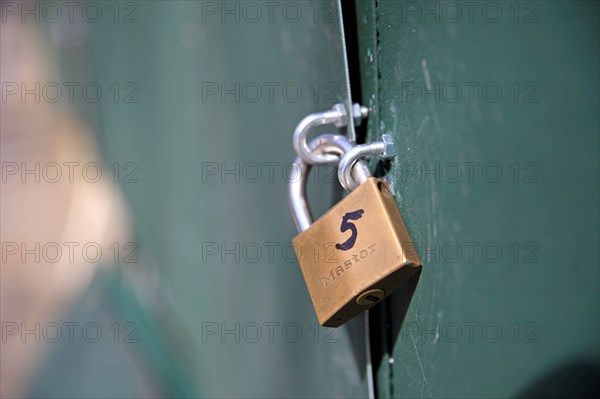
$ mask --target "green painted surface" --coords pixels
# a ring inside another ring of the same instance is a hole
[[[290,140],[295,126],[306,114],[326,109],[347,98],[339,21],[335,2],[318,6],[309,2],[295,3],[303,16],[296,18],[293,9],[276,8],[272,22],[264,8],[262,17],[255,23],[250,10],[227,15],[220,8],[215,15],[205,5],[244,7],[244,2],[139,2],[139,23],[116,27],[110,20],[92,26],[90,45],[96,81],[135,81],[140,88],[138,104],[109,103],[101,105],[98,128],[107,162],[137,162],[139,183],[122,185],[135,222],[136,237],[147,274],[155,274],[159,282],[157,290],[172,303],[175,323],[167,319],[159,327],[195,361],[190,371],[193,395],[212,397],[284,397],[347,396],[361,397],[366,395],[364,340],[361,321],[335,331],[316,327],[316,317],[291,247],[287,244],[296,233],[287,204],[287,179],[294,156]],[[333,200],[333,182],[314,189],[321,190],[317,209],[325,209]],[[221,95],[224,87],[236,93]],[[263,95],[255,102],[257,86]],[[205,173],[215,167],[219,170],[215,175]],[[208,94],[217,85],[218,94]]]
[[[141,342],[148,368],[157,372],[156,382],[172,395],[201,397],[363,397],[367,395],[363,322],[361,318],[336,331],[319,327],[304,281],[289,242],[296,233],[287,203],[287,185],[295,156],[290,138],[297,123],[307,114],[331,108],[334,103],[348,100],[337,2],[297,2],[277,5],[272,18],[263,4],[260,19],[242,2],[144,1],[137,3],[136,24],[115,24],[109,17],[89,26],[89,39],[84,50],[66,50],[62,57],[65,71],[72,71],[87,56],[92,70],[91,78],[106,88],[114,82],[133,82],[139,89],[136,103],[104,101],[91,109],[84,104],[81,108],[96,128],[107,165],[118,161],[124,174],[127,161],[136,163],[135,183],[120,181],[134,222],[140,265],[124,265],[126,278],[132,282],[137,299],[110,284],[108,290],[115,289],[113,306],[125,308],[123,317],[132,318],[139,300],[153,315],[138,315]],[[85,385],[98,387],[83,379],[72,379],[68,385],[53,384],[55,395],[129,396],[133,387],[119,387],[122,378],[111,379],[111,373],[125,375],[118,367],[114,371],[97,370],[97,377],[106,383],[91,394]],[[317,214],[331,205],[338,194],[331,169],[324,169],[309,190]],[[185,373],[176,376],[163,370],[175,361],[175,370],[185,367]],[[120,94],[131,93],[123,85]],[[173,352],[163,357],[160,350]]]
[[[526,391],[540,394],[535,385],[540,378],[553,395],[581,393],[587,373],[596,373],[599,355],[599,191],[598,2],[588,2],[479,2],[472,15],[467,12],[467,2],[357,1],[363,99],[372,109],[368,134],[372,138],[389,131],[394,135],[399,153],[389,172],[395,182],[396,198],[424,265],[406,317],[403,312],[412,288],[406,287],[385,303],[380,338],[390,346],[378,365],[377,388],[382,397],[515,397]],[[457,3],[464,15],[457,22],[455,11]]]

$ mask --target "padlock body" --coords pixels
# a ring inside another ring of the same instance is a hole
[[[404,283],[420,269],[421,263],[407,231],[395,201],[386,183],[381,179],[370,178],[336,205],[293,240],[294,248],[318,318],[321,325],[329,327],[338,327],[377,303]]]

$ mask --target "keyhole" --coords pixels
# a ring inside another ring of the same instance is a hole
[[[357,297],[356,301],[357,305],[364,306],[370,306],[375,304],[382,300],[385,296],[384,290],[380,289],[372,289],[362,293],[362,294]]]

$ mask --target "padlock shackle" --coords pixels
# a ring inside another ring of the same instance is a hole
[[[311,149],[309,143],[307,143],[307,137],[310,130],[317,126],[336,123],[343,116],[340,112],[334,108],[334,109],[322,112],[311,114],[302,119],[295,129],[292,142],[294,149],[301,159],[307,164],[330,163],[335,163],[339,162],[339,157],[337,157],[333,154],[328,154],[323,151],[316,153]]]
[[[340,160],[334,154],[330,154],[326,152],[317,153],[311,149],[307,139],[310,130],[318,126],[332,124],[338,128],[347,126],[349,118],[353,117],[356,125],[359,125],[364,117],[365,119],[368,114],[368,108],[357,104],[353,104],[350,117],[344,103],[334,104],[333,109],[322,112],[315,113],[308,115],[302,119],[295,129],[292,140],[293,146],[296,152],[306,164],[319,164],[336,163]]]
[[[354,165],[363,158],[368,156],[375,155],[383,159],[392,159],[396,154],[396,152],[393,141],[393,137],[389,134],[384,134],[379,141],[353,146],[341,159],[339,162],[338,171],[338,179],[343,187],[349,191],[353,191],[357,186],[356,181],[353,177],[354,169]]]
[[[291,178],[288,187],[288,197],[290,209],[298,232],[302,232],[309,228],[312,223],[313,219],[306,197],[306,185],[307,177],[312,166],[304,161],[302,157],[298,156],[295,161],[298,170],[298,174],[295,178]],[[344,136],[333,134],[323,134],[312,140],[308,145],[311,152],[317,155],[330,154],[334,159],[333,164],[339,163],[341,157],[354,147]],[[355,163],[351,173],[352,185],[356,187],[372,176],[365,161],[360,160]]]

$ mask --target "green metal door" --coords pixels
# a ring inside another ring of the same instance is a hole
[[[370,107],[368,139],[390,132],[394,135],[400,153],[387,174],[395,181],[396,198],[424,265],[420,279],[392,296],[376,312],[380,344],[377,362],[377,388],[381,397],[491,397],[589,395],[590,384],[598,375],[599,343],[599,211],[599,115],[598,2],[581,1],[492,2],[400,1],[360,1],[356,1],[360,51],[362,101]]]

